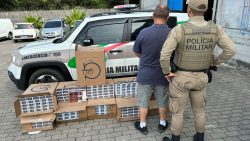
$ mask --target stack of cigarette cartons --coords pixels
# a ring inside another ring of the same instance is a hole
[[[101,85],[89,86],[87,86],[87,92],[88,102],[87,106],[88,114],[88,119],[97,119],[108,118],[112,118],[116,117],[116,104],[114,92],[114,83],[112,79],[107,79],[105,83]]]
[[[113,79],[115,84],[115,93],[117,105],[117,120],[122,121],[127,121],[139,119],[139,107],[138,105],[135,97],[138,93],[138,84],[135,77],[128,77],[124,78],[121,78]],[[153,115],[158,113],[157,109],[158,109],[156,101],[153,96],[152,97],[149,104],[149,108],[150,112],[149,113]]]
[[[56,117],[57,124],[58,123],[73,121],[80,121],[87,120],[87,113],[86,109],[87,101],[86,103],[87,98],[86,93],[86,87],[84,86],[79,86],[76,81],[73,81],[69,82],[63,82],[59,83],[59,84],[56,91],[57,93],[58,109],[55,111]]]
[[[16,116],[21,118],[20,119],[21,125],[23,132],[40,131],[45,130],[49,130],[54,128],[55,116],[54,112],[57,108],[56,92],[55,91],[58,84],[59,83],[50,83],[48,84],[34,84],[29,87],[24,93],[19,96],[17,96],[17,100],[14,103],[15,108]]]
[[[77,72],[78,79],[77,84],[88,87],[87,88],[87,96],[88,100],[87,103],[87,107],[88,119],[94,119],[109,118],[116,117],[116,105],[114,91],[114,83],[112,79],[107,79],[106,81],[106,72],[104,50],[103,48],[93,47],[78,47],[76,52]]]
[[[138,93],[138,85],[135,77],[129,77],[125,78],[121,78],[113,79],[115,84],[115,91],[117,106],[117,120],[122,121],[126,121],[139,119],[139,108],[136,101],[135,97]]]
[[[21,124],[23,132],[39,131],[53,129],[55,125],[55,121],[58,123],[62,123],[72,121],[77,121],[108,118],[116,118],[120,121],[124,121],[135,120],[139,118],[139,109],[135,97],[138,92],[138,85],[135,77],[120,78],[112,79],[106,79],[104,52],[104,49],[96,47],[76,47],[76,55],[77,73],[78,81],[55,83],[35,84],[30,86],[22,95],[18,96],[18,99],[14,102],[17,117],[21,117]],[[149,109],[151,110],[157,108],[155,100],[151,100]]]

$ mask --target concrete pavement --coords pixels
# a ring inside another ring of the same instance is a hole
[[[34,135],[22,134],[19,119],[15,117],[15,113],[13,104],[16,96],[23,92],[18,90],[8,77],[7,70],[10,60],[10,53],[17,48],[27,43],[23,42],[19,43],[12,43],[12,41],[0,41],[0,54],[1,58],[0,63],[0,129],[0,141],[16,140],[29,141],[37,141],[54,140],[67,141],[85,141],[89,140],[93,141],[97,140],[102,141],[160,141],[164,135],[171,135],[169,130],[164,134],[157,133],[157,125],[159,121],[158,116],[149,117],[148,123],[149,135],[145,136],[136,131],[133,126],[134,122],[117,122],[116,119],[92,120],[81,122],[62,124],[58,125],[55,130],[45,131]],[[207,91],[207,97],[206,116],[207,120],[206,125],[206,141],[250,141],[250,72],[246,70],[227,66],[219,67],[219,72],[214,73],[214,79],[212,84],[209,84]],[[192,141],[192,137],[195,132],[192,112],[190,107],[190,103],[188,102],[187,108],[185,113],[184,128],[181,136],[183,141]]]

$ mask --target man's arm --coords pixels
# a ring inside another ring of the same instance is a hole
[[[169,74],[171,72],[171,68],[170,63],[171,56],[173,52],[176,48],[178,43],[177,33],[180,27],[177,27],[173,29],[170,33],[167,39],[164,44],[161,52],[160,63],[163,70],[164,75],[165,74]]]
[[[219,36],[218,40],[218,44],[219,48],[220,48],[224,51],[215,59],[215,65],[218,65],[227,61],[236,54],[236,50],[235,45],[233,42],[224,31],[222,28],[223,27],[218,26]]]
[[[141,50],[141,46],[142,34],[140,31],[139,35],[138,35],[133,47],[133,50],[136,56],[140,58],[142,49]]]

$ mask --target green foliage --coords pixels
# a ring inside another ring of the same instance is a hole
[[[26,16],[25,19],[26,22],[32,23],[39,29],[41,29],[43,26],[44,22],[42,21],[42,17],[41,16],[37,17],[30,16]]]
[[[4,11],[21,10],[44,10],[48,10],[67,9],[72,9],[78,6],[80,7],[91,8],[95,8],[93,9],[100,8],[112,8],[114,5],[123,4],[123,1],[107,0],[3,0],[5,1],[0,3],[0,11]]]
[[[87,4],[93,8],[107,8],[109,3],[108,2],[107,0],[88,0],[87,3]]]
[[[72,12],[70,16],[66,16],[65,21],[66,19],[66,23],[72,27],[73,27],[77,20],[83,20],[86,16],[86,14],[84,12],[77,8],[74,8],[72,11]]]

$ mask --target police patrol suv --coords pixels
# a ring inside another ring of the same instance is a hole
[[[138,70],[139,59],[133,54],[133,45],[137,36],[141,30],[152,25],[153,24],[152,11],[137,11],[132,8],[133,4],[128,6],[116,6],[115,9],[120,11],[106,13],[96,14],[84,19],[81,24],[73,29],[66,35],[62,38],[58,38],[53,40],[44,40],[31,43],[19,48],[12,53],[11,63],[8,69],[8,74],[11,80],[15,83],[18,88],[23,90],[31,84],[36,83],[58,82],[66,81],[77,80],[76,64],[75,59],[75,49],[77,44],[83,45],[94,45],[107,50],[106,55],[106,71],[107,77],[118,77],[135,75]],[[180,24],[188,20],[187,14],[183,13],[170,13],[171,18],[167,21],[170,27],[174,27],[177,23]]]

